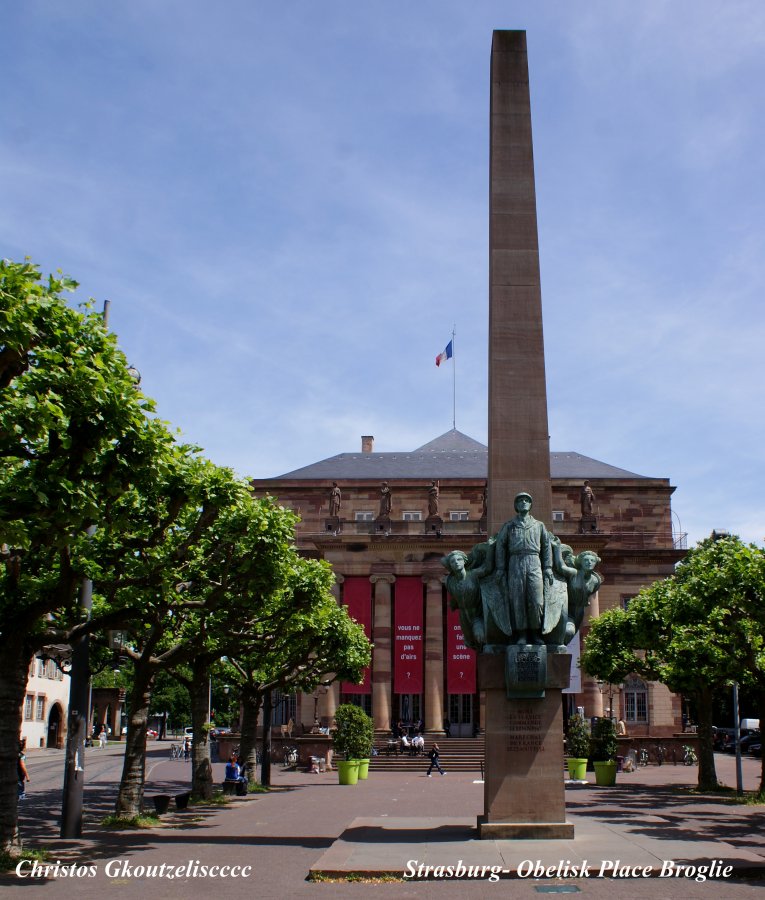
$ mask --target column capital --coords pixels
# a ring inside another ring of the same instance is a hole
[[[396,580],[396,576],[391,574],[372,574],[369,579],[372,584],[383,583],[393,584]]]
[[[424,573],[421,577],[422,582],[428,586],[435,585],[441,586],[445,583],[446,573],[444,570],[443,574],[434,572],[430,573]]]

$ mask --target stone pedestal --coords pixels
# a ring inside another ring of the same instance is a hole
[[[563,726],[561,691],[569,685],[571,656],[567,654],[548,654],[543,699],[508,699],[505,677],[507,658],[504,653],[478,655],[479,686],[486,696],[484,814],[478,820],[479,838],[484,839],[570,839],[574,837],[574,825],[566,821],[565,808]]]
[[[442,530],[443,524],[443,519],[437,515],[429,515],[425,521],[425,529],[426,533],[431,533],[435,532],[439,534]]]

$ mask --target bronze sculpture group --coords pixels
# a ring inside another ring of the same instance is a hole
[[[459,608],[461,626],[467,645],[481,652],[499,652],[509,645],[545,645],[553,652],[564,652],[580,626],[590,598],[599,588],[603,578],[594,571],[600,559],[594,551],[586,550],[575,556],[571,547],[563,543],[531,515],[532,497],[523,491],[514,498],[516,516],[502,526],[496,536],[475,546],[469,554],[454,550],[441,559],[449,574],[446,581],[453,608]]]

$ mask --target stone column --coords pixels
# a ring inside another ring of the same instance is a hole
[[[374,587],[374,607],[372,639],[374,644],[372,674],[372,712],[375,732],[388,733],[391,727],[392,707],[392,624],[391,586],[395,581],[395,575],[384,575],[373,575],[369,578]]]
[[[336,708],[339,704],[340,688],[339,682],[334,681],[323,695],[319,699],[317,711],[320,721],[324,716],[328,721],[329,726],[334,718]],[[332,587],[331,591],[337,603],[340,604],[340,586],[344,581],[344,575],[335,573],[335,582]],[[328,674],[327,679],[333,676]]]
[[[424,665],[424,729],[430,733],[443,734],[444,706],[444,653],[443,598],[442,576],[424,575],[422,579],[426,586]]]
[[[582,704],[584,708],[586,718],[604,715],[604,708],[603,697],[594,678],[582,672],[582,691],[583,699]],[[591,596],[589,606],[586,610],[580,631],[580,637],[581,647],[584,648],[591,621],[597,618],[599,614],[599,596],[597,591]]]

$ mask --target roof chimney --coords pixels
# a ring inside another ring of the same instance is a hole
[[[363,435],[361,438],[361,453],[372,453],[374,448],[374,436],[368,435]]]

